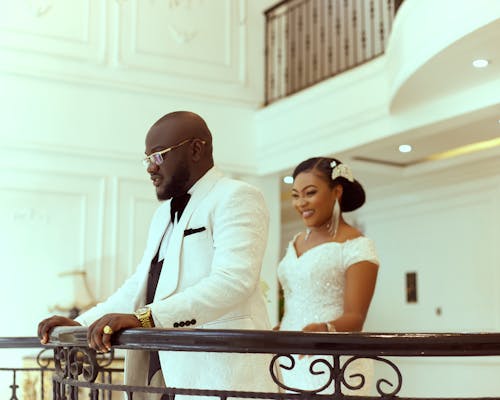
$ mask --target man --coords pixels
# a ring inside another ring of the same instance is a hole
[[[269,323],[263,299],[259,289],[259,277],[268,232],[268,216],[262,196],[256,189],[245,183],[223,177],[214,166],[212,155],[212,136],[204,120],[194,113],[181,111],[165,115],[150,128],[146,138],[146,155],[145,162],[159,200],[164,200],[153,217],[143,258],[134,274],[110,297],[74,320],[56,315],[41,322],[38,331],[42,343],[47,343],[51,328],[62,325],[87,325],[89,346],[98,351],[109,351],[112,333],[119,330],[138,327],[232,329],[269,329]],[[270,381],[268,369],[269,357],[261,355],[243,355],[218,353],[164,352],[154,353],[128,351],[125,367],[126,384],[145,385],[161,381],[160,365],[167,385],[172,387],[210,389],[275,391],[276,387]]]

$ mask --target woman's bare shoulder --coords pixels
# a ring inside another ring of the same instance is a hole
[[[355,239],[362,237],[364,237],[364,234],[358,229],[350,225],[346,224],[343,228],[341,232],[341,237],[338,238],[343,242]]]

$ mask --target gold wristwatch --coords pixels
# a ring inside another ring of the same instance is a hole
[[[150,308],[145,306],[140,308],[134,312],[134,313],[136,317],[140,322],[142,327],[145,328],[150,328],[154,327],[154,325],[152,317]]]

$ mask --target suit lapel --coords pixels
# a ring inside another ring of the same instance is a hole
[[[181,267],[181,253],[184,237],[184,231],[187,227],[193,213],[197,208],[206,196],[212,189],[216,183],[223,175],[214,168],[197,182],[190,199],[179,221],[174,227],[167,249],[165,259],[155,295],[155,301],[165,298],[174,292],[178,285],[179,273]]]

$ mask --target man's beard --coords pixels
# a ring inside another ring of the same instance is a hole
[[[180,162],[170,176],[170,182],[166,184],[164,188],[157,192],[157,196],[158,200],[166,200],[186,193],[189,188],[186,187],[188,183],[190,178],[190,173],[188,163],[184,161]]]

